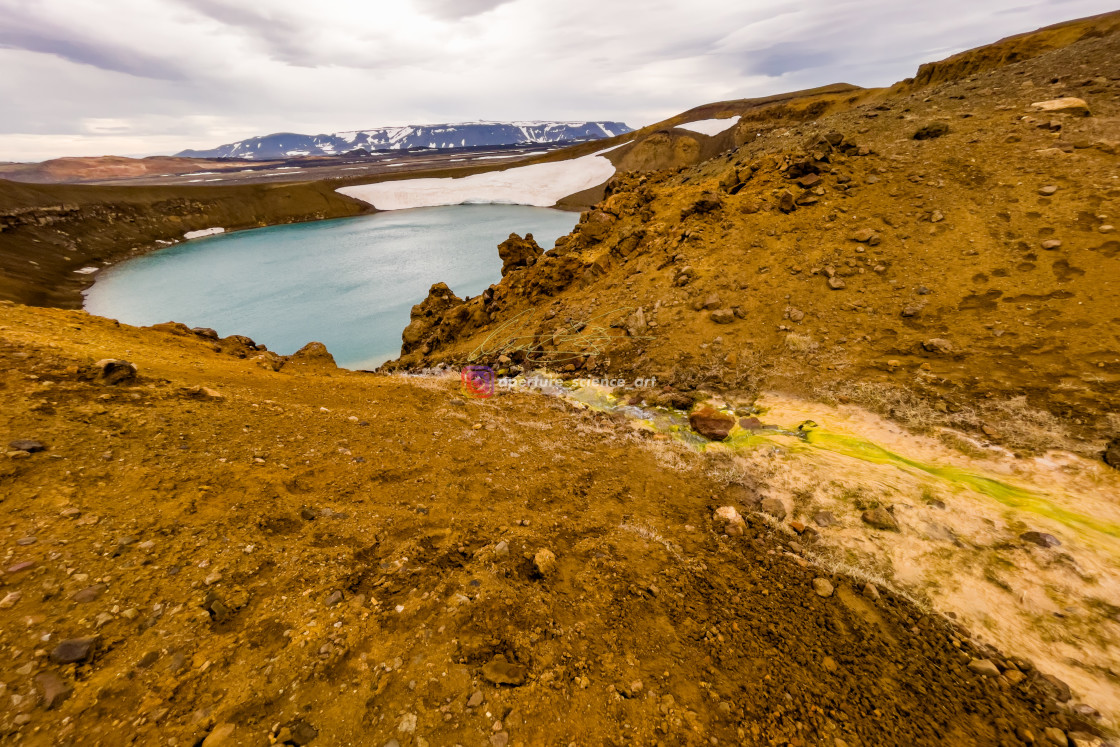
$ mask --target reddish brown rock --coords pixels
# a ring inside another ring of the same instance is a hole
[[[736,421],[734,417],[726,413],[721,412],[711,407],[703,407],[690,414],[689,419],[690,426],[699,434],[710,440],[720,441],[728,437],[729,433],[735,425]]]

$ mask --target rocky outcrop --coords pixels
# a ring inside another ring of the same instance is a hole
[[[419,304],[413,306],[410,316],[411,321],[402,334],[402,355],[416,352],[427,354],[432,349],[429,340],[441,321],[444,313],[454,307],[463,306],[463,301],[454,294],[446,284],[441,282],[431,286],[427,297]]]
[[[309,342],[289,357],[284,366],[284,370],[297,369],[312,369],[318,371],[337,369],[335,360],[324,344],[320,342]]]
[[[508,239],[498,245],[498,252],[503,264],[501,273],[503,277],[513,270],[529,266],[535,263],[543,253],[543,249],[537,244],[531,233],[527,233],[524,238],[515,233],[511,233]]]

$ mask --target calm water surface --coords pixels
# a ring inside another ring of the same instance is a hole
[[[172,321],[216,329],[220,335],[244,334],[282,354],[290,354],[313,339],[325,343],[341,367],[370,368],[399,355],[402,329],[408,324],[410,308],[424,299],[431,284],[445,281],[458,296],[476,295],[500,278],[501,263],[496,248],[511,232],[531,232],[545,250],[574,227],[579,214],[542,208],[504,205],[464,205],[387,212],[365,217],[255,229],[186,242],[106,269],[86,293],[86,310],[136,326]]]

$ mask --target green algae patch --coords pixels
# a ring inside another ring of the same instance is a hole
[[[948,483],[975,491],[1011,508],[1028,511],[1053,520],[1074,529],[1088,529],[1113,538],[1120,538],[1120,525],[1065,509],[1049,500],[1040,493],[955,467],[928,464],[897,454],[859,437],[829,432],[818,428],[807,428],[802,431],[806,445],[874,464],[889,464],[904,469],[916,470],[938,478]]]

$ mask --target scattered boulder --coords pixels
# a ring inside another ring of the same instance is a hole
[[[832,513],[828,511],[819,511],[814,514],[813,519],[814,523],[821,527],[828,527],[836,525],[837,521]]]
[[[761,430],[763,426],[762,422],[756,417],[751,416],[749,417],[744,417],[739,419],[738,423],[740,427],[746,430],[754,431]]]
[[[932,338],[923,342],[922,346],[925,351],[938,354],[949,354],[953,352],[953,347],[950,341],[942,338]]]
[[[46,446],[42,443],[38,441],[29,439],[18,439],[9,443],[9,447],[13,450],[31,453],[38,453],[46,450]]]
[[[501,273],[503,277],[513,270],[534,264],[543,253],[543,249],[538,245],[530,232],[523,238],[516,233],[511,233],[507,240],[498,245],[498,252],[503,264]]]
[[[830,289],[835,290],[840,290],[845,288],[846,286],[845,282],[838,276],[833,276],[828,279],[828,285]]]
[[[1088,105],[1083,99],[1072,97],[1065,97],[1031,104],[1031,108],[1037,112],[1043,112],[1057,114],[1066,114],[1086,117],[1091,115]]]
[[[762,511],[767,514],[774,517],[780,521],[785,519],[787,515],[787,511],[785,505],[780,499],[774,498],[762,499],[760,506]]]
[[[732,536],[743,535],[746,525],[744,520],[737,510],[732,506],[722,506],[715,511],[713,517],[713,521],[718,531]]]
[[[938,138],[950,133],[950,128],[948,124],[940,121],[935,121],[920,128],[911,136],[915,140],[925,140]]]
[[[900,528],[894,516],[885,508],[880,507],[870,510],[864,511],[861,518],[864,522],[873,527],[881,530],[899,532]]]
[[[705,406],[689,414],[689,425],[699,434],[712,441],[721,441],[727,438],[736,423],[735,417],[717,410],[709,406]]]
[[[236,743],[233,739],[234,732],[236,731],[236,725],[231,723],[225,723],[215,726],[202,742],[201,747],[233,747]]]
[[[857,231],[850,236],[851,240],[861,243],[866,243],[873,246],[879,244],[881,240],[879,234],[871,228],[864,228]]]
[[[542,577],[548,577],[554,574],[557,569],[557,563],[555,554],[550,550],[546,548],[542,548],[533,556],[533,563],[536,573]]]
[[[1065,733],[1061,729],[1054,727],[1046,727],[1043,731],[1043,744],[1049,747],[1068,747],[1069,742]]]
[[[1048,548],[1060,546],[1060,542],[1057,538],[1050,534],[1031,530],[1020,535],[1020,539],[1044,548]]]
[[[65,664],[85,662],[92,657],[97,638],[93,637],[80,638],[63,640],[51,651],[49,657],[51,661],[57,664]]]
[[[34,684],[40,698],[40,702],[44,709],[52,710],[68,699],[73,692],[73,687],[68,684],[58,675],[51,671],[42,671],[34,677]]]
[[[129,362],[117,359],[102,359],[93,364],[97,374],[97,383],[110,386],[135,381],[138,367]]]
[[[718,195],[709,192],[705,192],[689,207],[683,210],[681,215],[682,219],[686,218],[692,215],[706,214],[714,211],[722,207],[722,202]]]
[[[969,662],[969,669],[978,674],[984,676],[997,677],[1001,674],[999,668],[991,661],[987,659],[974,659]]]
[[[1120,437],[1117,437],[1108,444],[1102,456],[1104,462],[1115,469],[1120,469]]]
[[[823,598],[827,598],[832,596],[834,592],[834,588],[830,581],[820,577],[812,579],[812,586],[815,593]]]
[[[778,207],[780,211],[787,214],[791,212],[795,209],[795,199],[793,194],[788,191],[784,191],[779,198]]]
[[[719,309],[711,312],[710,319],[717,324],[729,324],[735,321],[735,314],[733,310],[729,309]]]
[[[198,385],[182,389],[182,391],[188,398],[212,401],[224,399],[224,395],[211,388]]]
[[[527,673],[525,667],[515,663],[508,662],[503,654],[496,654],[492,660],[482,667],[482,678],[494,684],[516,686],[523,684]]]
[[[216,340],[220,339],[218,333],[213,328],[195,327],[190,330],[197,336],[207,339]]]

